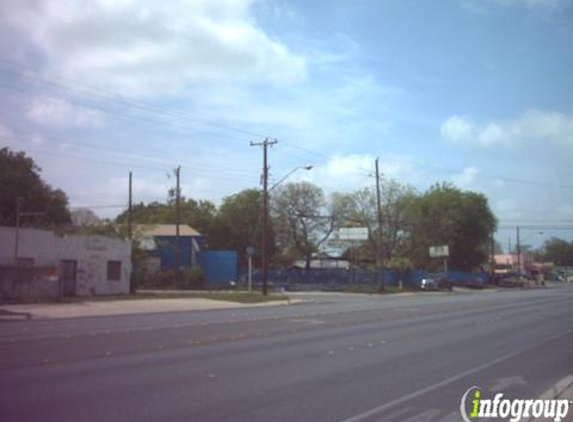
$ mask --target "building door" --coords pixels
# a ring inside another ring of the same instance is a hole
[[[64,296],[74,296],[76,292],[76,276],[77,260],[61,260],[60,270],[62,287],[62,292]]]

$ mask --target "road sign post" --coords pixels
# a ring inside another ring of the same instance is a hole
[[[252,257],[254,253],[254,248],[251,246],[247,246],[246,250],[248,257],[248,291],[251,292],[252,290]]]
[[[447,245],[443,245],[441,246],[431,246],[429,249],[429,254],[431,258],[443,258],[444,271],[447,275],[448,270],[448,266],[447,261],[449,254],[449,246]]]

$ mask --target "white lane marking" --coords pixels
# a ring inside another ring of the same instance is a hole
[[[544,344],[548,342],[572,334],[573,330],[546,338],[534,346],[527,347],[515,352],[504,355],[485,364],[477,366],[441,381],[418,390],[381,405],[341,421],[339,422],[356,422],[364,420],[392,407],[418,397],[459,380],[463,378],[515,357],[523,353],[536,347],[540,344]]]

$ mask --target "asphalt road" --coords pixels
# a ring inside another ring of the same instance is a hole
[[[56,320],[0,322],[0,420],[5,421],[137,421],[200,421],[278,421],[347,422],[370,421],[406,422],[459,421],[460,396],[469,388],[477,385],[486,392],[502,391],[507,397],[536,398],[558,381],[573,372],[573,284],[545,289],[474,293],[429,293],[413,296],[368,296],[312,295],[309,302],[292,306]]]

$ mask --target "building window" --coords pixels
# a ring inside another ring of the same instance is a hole
[[[119,281],[121,278],[121,261],[108,261],[107,264],[107,279],[110,281]]]

